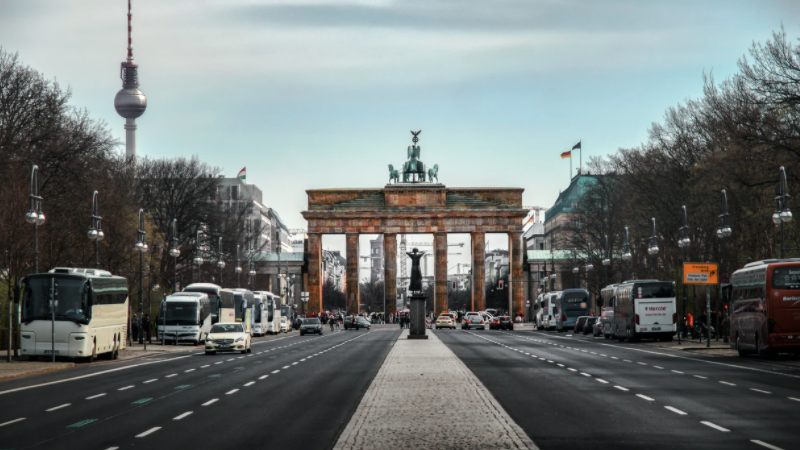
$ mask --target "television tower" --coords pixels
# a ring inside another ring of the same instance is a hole
[[[143,114],[147,105],[146,97],[143,92],[138,89],[138,66],[133,61],[132,40],[131,36],[132,30],[132,24],[131,1],[128,0],[128,36],[127,57],[126,61],[121,63],[120,77],[123,85],[121,90],[115,95],[114,105],[118,114],[126,119],[125,129],[126,131],[126,158],[136,158],[136,137],[135,135],[137,126],[134,120]]]

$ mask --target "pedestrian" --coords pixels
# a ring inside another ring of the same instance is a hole
[[[145,314],[144,319],[142,325],[142,333],[143,331],[145,338],[146,336],[147,343],[151,343],[151,333],[152,325],[149,314]]]
[[[337,331],[340,330],[341,316],[337,315],[337,316],[335,320],[335,326]]]
[[[331,320],[329,322],[330,327],[330,331],[333,332],[334,330],[334,322],[335,321]]]
[[[138,341],[139,332],[140,324],[138,315],[134,314],[133,318],[131,322],[132,332],[132,341]]]

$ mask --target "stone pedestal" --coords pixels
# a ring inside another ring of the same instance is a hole
[[[409,299],[411,300],[410,315],[411,321],[408,339],[428,339],[425,329],[425,311],[426,297],[414,295]]]

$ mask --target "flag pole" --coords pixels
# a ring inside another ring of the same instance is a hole
[[[579,173],[583,174],[582,173],[582,139],[578,141],[581,145],[579,148],[580,152],[579,157]]]
[[[570,168],[569,179],[571,183],[572,175],[572,161],[571,150],[570,152]]]

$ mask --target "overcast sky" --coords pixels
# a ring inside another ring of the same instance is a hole
[[[139,156],[166,157],[195,155],[231,176],[247,165],[249,182],[263,188],[265,204],[276,208],[290,227],[306,227],[300,213],[306,206],[305,189],[333,187],[381,187],[388,181],[387,165],[404,162],[411,129],[420,130],[421,159],[428,165],[439,164],[440,181],[448,186],[509,186],[525,188],[524,204],[549,207],[569,181],[569,162],[558,155],[582,139],[585,159],[642,143],[652,122],[661,120],[666,108],[701,92],[703,72],[712,73],[719,79],[728,78],[753,41],[764,41],[783,23],[792,39],[800,35],[800,1],[482,0],[133,0],[134,55],[149,108],[138,121],[137,143]],[[0,45],[19,54],[22,61],[73,89],[73,104],[88,108],[92,116],[106,121],[120,141],[124,141],[124,120],[113,110],[113,97],[120,88],[119,64],[126,57],[126,0],[0,0]]]

